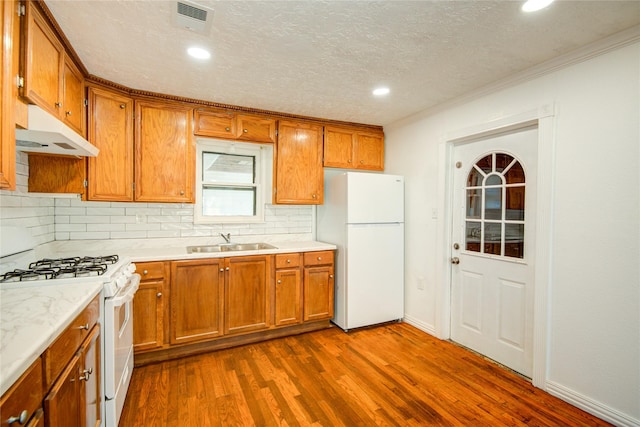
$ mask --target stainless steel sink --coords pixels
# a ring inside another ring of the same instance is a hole
[[[195,246],[187,246],[187,253],[204,253],[223,252],[246,251],[256,250],[271,249],[275,249],[276,247],[266,243],[234,243],[213,245]]]

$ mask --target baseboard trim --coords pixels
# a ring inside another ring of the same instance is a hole
[[[546,391],[551,394],[585,411],[617,426],[622,427],[636,427],[640,426],[640,420],[633,418],[628,415],[605,405],[566,387],[557,383],[550,381],[546,381]]]
[[[429,334],[437,337],[436,332],[434,326],[426,323],[418,319],[405,314],[402,321],[411,325]]]

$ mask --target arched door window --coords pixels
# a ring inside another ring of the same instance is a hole
[[[525,176],[523,168],[519,161],[509,154],[498,152],[493,152],[481,158],[471,169],[467,178],[466,191],[465,242],[465,250],[485,254],[516,258],[524,258],[525,190]]]

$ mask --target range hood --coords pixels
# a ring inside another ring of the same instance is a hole
[[[28,129],[16,129],[16,149],[22,151],[28,152],[52,154],[73,156],[94,157],[98,155],[99,149],[97,148],[61,121],[38,106],[34,105],[28,105]]]

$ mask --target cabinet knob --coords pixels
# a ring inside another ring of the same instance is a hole
[[[9,424],[12,424],[16,422],[20,424],[25,424],[28,419],[28,415],[29,415],[27,410],[23,410],[19,415],[20,416],[11,416],[5,421]]]
[[[291,261],[292,260],[288,259],[287,258],[286,263],[291,263]]]
[[[348,163],[352,163],[352,160],[350,159],[346,162]]]
[[[160,292],[159,291],[156,295],[158,298],[162,296],[162,293]]]
[[[224,272],[224,269],[222,268],[221,267],[219,271],[221,272]]]
[[[317,195],[316,194],[312,194],[312,198],[315,199],[317,198]]]
[[[226,127],[225,130],[225,131],[229,132],[230,131],[230,127]]]
[[[86,369],[82,371],[82,375],[79,378],[80,381],[88,381],[90,377],[90,376],[93,372],[93,370],[91,367],[90,369]]]
[[[126,105],[124,104],[120,104],[120,109],[125,109],[126,107]]]
[[[225,270],[228,271],[229,271],[229,267],[226,267]]]
[[[89,330],[89,323],[87,323],[78,327],[79,330]]]
[[[331,274],[330,273],[329,278],[333,279],[333,274]]]
[[[317,260],[320,261],[323,259],[321,257],[317,257]]]
[[[61,107],[61,103],[60,102],[56,102],[55,104],[54,102],[54,106],[57,108],[60,108]]]
[[[364,164],[364,161],[362,160],[360,160],[360,164]]]
[[[181,196],[185,194],[185,192],[184,191],[180,191],[180,194]]]
[[[248,129],[243,129],[244,134],[245,133],[248,133]]]
[[[143,275],[147,275],[148,274],[148,270],[144,270],[143,273]]]
[[[281,284],[281,280],[278,280],[277,283],[280,284]]]
[[[65,112],[66,116],[71,116],[72,114],[72,112],[71,111],[67,111]]]

